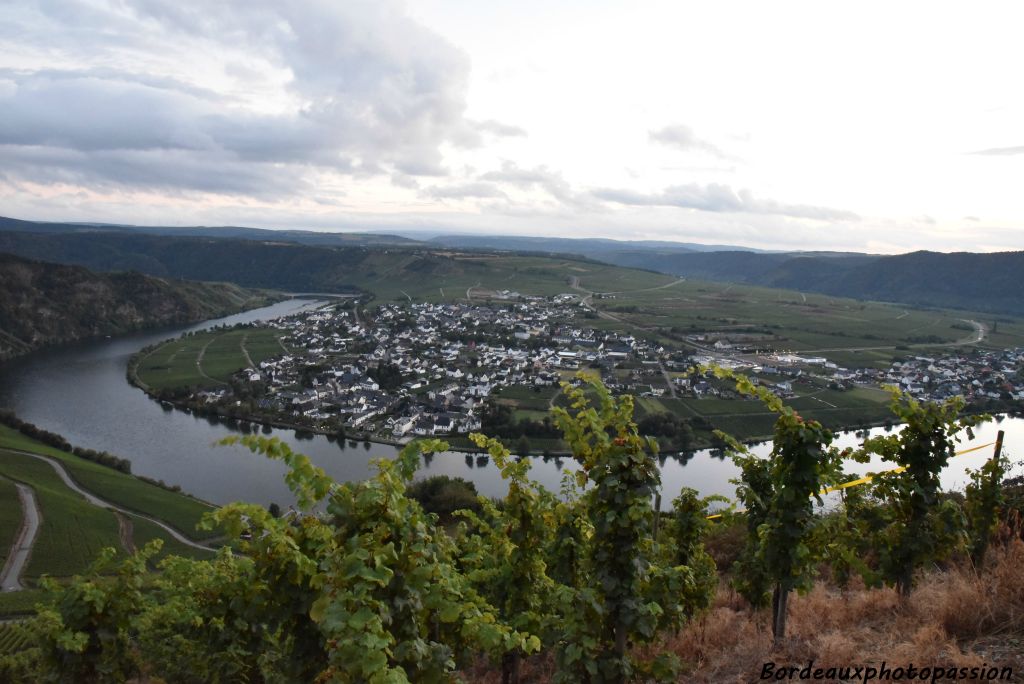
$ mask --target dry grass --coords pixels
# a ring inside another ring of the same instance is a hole
[[[806,595],[791,598],[787,640],[774,648],[766,613],[751,612],[734,592],[722,587],[710,612],[679,633],[644,651],[644,655],[671,650],[685,663],[686,671],[681,682],[758,682],[765,662],[802,668],[812,659],[816,668],[860,666],[917,667],[974,667],[983,665],[1014,668],[1014,681],[1021,681],[1024,670],[1024,542],[1013,536],[1006,544],[993,547],[983,572],[978,573],[967,564],[924,573],[911,597],[903,603],[892,589],[868,589],[854,586],[842,592],[822,583]],[[524,671],[526,682],[545,682],[550,680],[551,664],[549,658],[533,658]],[[463,674],[472,682],[499,682],[501,677],[495,670],[482,666]]]

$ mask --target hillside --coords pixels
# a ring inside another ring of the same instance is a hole
[[[103,335],[112,335],[148,327],[185,323],[224,315],[263,304],[267,299],[266,295],[229,284],[173,281],[146,276],[136,272],[98,274],[81,267],[46,263],[0,253],[0,360],[43,346]]]
[[[1024,252],[980,253],[940,253],[923,251],[893,256],[838,252],[770,252],[732,246],[676,242],[515,236],[442,235],[425,242],[399,236],[229,227],[147,227],[60,223],[39,223],[0,217],[0,250],[31,258],[76,264],[100,271],[136,270],[153,275],[196,280],[225,280],[247,286],[311,292],[353,292],[368,289],[384,300],[427,287],[466,288],[479,283],[526,291],[531,282],[508,259],[534,259],[529,268],[545,270],[544,281],[568,259],[582,258],[629,269],[642,269],[690,279],[728,282],[911,305],[1024,315],[1024,301],[1014,294],[1024,285]],[[550,283],[543,283],[539,291],[548,292]]]
[[[511,290],[531,294],[555,294],[568,290],[571,276],[585,277],[590,288],[602,290],[630,290],[662,285],[672,280],[664,275],[607,265],[578,258],[470,253],[441,248],[325,247],[285,242],[125,234],[121,232],[51,233],[0,232],[0,250],[31,258],[74,264],[100,271],[136,270],[159,277],[227,281],[247,287],[269,288],[294,292],[352,293],[367,290],[383,300],[410,296],[443,298],[472,290]]]
[[[520,250],[580,255],[624,267],[641,268],[692,279],[709,280],[819,293],[855,299],[882,301],[919,306],[965,309],[985,312],[1015,314],[1024,314],[1024,302],[1016,294],[1024,285],[1024,252],[980,253],[941,253],[922,251],[892,256],[837,252],[769,252],[723,245],[714,246],[685,243],[530,237],[440,236],[431,241],[440,244],[461,244],[464,248]]]

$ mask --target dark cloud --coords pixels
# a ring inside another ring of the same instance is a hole
[[[1007,156],[1024,154],[1024,146],[1013,146],[1009,147],[990,148],[967,153],[973,155],[994,156]]]
[[[592,196],[605,201],[634,206],[668,206],[720,213],[741,213],[774,215],[830,221],[841,220],[858,220],[858,216],[851,212],[823,207],[784,204],[773,200],[755,198],[749,190],[736,190],[726,185],[713,183],[705,186],[693,184],[671,186],[658,193],[642,193],[623,189],[603,188],[592,191]]]
[[[714,145],[697,137],[690,127],[680,124],[673,124],[657,130],[649,131],[649,140],[658,143],[680,150],[690,152],[695,151],[726,159],[731,158]]]
[[[189,191],[277,198],[314,188],[301,174],[284,173],[275,165],[246,163],[228,154],[207,153],[201,155],[178,149],[132,149],[81,151],[56,147],[7,145],[2,148],[4,163],[0,168],[0,177],[9,182],[23,180],[43,184],[62,183],[85,186],[98,190],[111,191],[126,187],[158,190],[169,195],[179,191]]]
[[[495,121],[473,122],[464,118],[469,59],[445,40],[408,17],[402,4],[391,0],[277,2],[273,0],[228,0],[213,3],[176,0],[126,0],[85,7],[73,2],[40,2],[17,2],[5,36],[28,49],[67,44],[84,63],[78,69],[0,69],[0,144],[7,176],[68,176],[82,183],[107,183],[231,192],[275,194],[311,169],[324,169],[349,174],[387,173],[408,176],[444,176],[441,145],[469,147],[481,144],[481,135],[523,135],[521,129]],[[239,96],[212,91],[187,72],[155,75],[149,63],[174,56],[156,53],[179,44],[183,63],[193,56],[199,43],[213,73],[245,74],[233,56],[240,50],[290,77],[280,95],[295,106],[255,111]],[[238,182],[218,177],[227,170],[243,175]]]

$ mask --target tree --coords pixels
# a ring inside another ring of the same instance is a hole
[[[660,627],[676,624],[689,612],[686,602],[693,593],[693,575],[687,567],[659,567],[656,563],[656,549],[651,536],[653,516],[651,501],[661,482],[656,462],[657,444],[653,438],[640,437],[633,417],[633,399],[629,396],[614,398],[599,380],[579,374],[586,384],[578,387],[562,383],[570,408],[554,407],[553,416],[581,469],[576,474],[578,486],[592,485],[582,496],[591,533],[584,548],[585,566],[580,585],[562,588],[564,640],[556,650],[560,681],[622,682],[636,674],[636,665],[627,653],[628,644],[650,642]],[[653,664],[662,674],[672,671],[671,664],[661,660]],[[592,405],[588,392],[596,398]]]
[[[872,482],[873,493],[884,505],[880,508],[884,518],[873,542],[879,553],[880,580],[897,588],[903,598],[911,594],[915,570],[926,563],[943,559],[966,542],[963,513],[953,500],[940,500],[940,473],[954,454],[959,432],[965,429],[972,438],[972,428],[987,417],[960,417],[965,401],[959,396],[940,403],[918,401],[895,387],[888,387],[891,396],[890,409],[906,425],[899,433],[871,438],[865,441],[864,449],[898,466],[897,470],[875,478]]]
[[[232,503],[209,515],[206,525],[223,524],[238,555],[226,546],[213,562],[171,557],[160,563],[161,574],[149,577],[145,565],[159,547],[159,542],[124,562],[113,580],[100,576],[115,554],[110,548],[90,577],[73,579],[67,586],[52,585],[57,599],[36,620],[40,673],[54,680],[122,681],[139,676],[143,666],[173,680],[228,681],[363,681],[372,682],[445,681],[456,666],[456,658],[467,651],[499,655],[514,651],[531,652],[540,646],[536,637],[510,629],[457,568],[454,542],[435,526],[437,519],[404,494],[423,454],[448,448],[436,439],[407,446],[396,459],[377,461],[377,474],[365,482],[339,484],[279,440],[248,436],[224,441],[237,442],[288,465],[287,481],[303,514],[295,520],[274,518],[262,505]]]
[[[761,461],[733,439],[723,435],[732,448],[743,473],[741,497],[755,508],[747,514],[752,516],[746,562],[755,566],[747,569],[753,581],[751,589],[762,590],[769,581],[773,586],[772,603],[772,623],[774,639],[785,639],[788,597],[793,590],[807,590],[812,583],[814,527],[816,523],[813,507],[814,500],[821,504],[820,492],[824,486],[835,481],[840,469],[842,458],[849,455],[830,446],[835,436],[817,421],[805,420],[766,388],[753,384],[749,379],[721,368],[714,368],[717,377],[733,379],[740,394],[757,397],[778,416],[773,431],[773,447],[768,459]]]
[[[970,473],[971,482],[966,487],[964,508],[967,521],[971,560],[976,568],[980,570],[983,565],[989,542],[998,525],[998,512],[1005,502],[1002,484],[1009,463],[1002,453],[1002,445],[1004,433],[1000,429],[993,455],[983,467]]]
[[[545,634],[557,624],[553,612],[554,583],[547,573],[545,558],[552,531],[546,519],[554,504],[553,496],[527,477],[530,466],[530,459],[516,460],[497,439],[473,433],[470,438],[477,446],[486,450],[510,486],[500,508],[483,497],[479,498],[480,515],[465,510],[462,514],[470,524],[461,530],[462,566],[469,568],[468,575],[477,589],[498,609],[500,617],[515,629],[535,635]],[[530,651],[517,647],[502,656],[503,684],[519,684],[522,657]]]

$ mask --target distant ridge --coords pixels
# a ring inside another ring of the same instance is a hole
[[[262,241],[284,241],[310,245],[331,246],[352,246],[416,244],[417,241],[397,235],[355,232],[323,232],[304,230],[278,230],[231,226],[210,227],[206,226],[179,227],[171,226],[138,226],[119,224],[68,222],[36,222],[4,217],[0,217],[0,231],[10,231],[34,233],[116,233],[128,235],[229,238]]]
[[[222,279],[248,286],[281,288],[296,291],[357,291],[386,282],[391,267],[398,278],[412,269],[429,269],[437,276],[466,269],[445,259],[442,253],[447,249],[577,256],[629,268],[638,268],[693,279],[733,282],[912,305],[1024,315],[1024,252],[981,253],[941,253],[922,251],[893,256],[845,252],[766,252],[732,246],[660,241],[623,241],[607,239],[469,235],[442,235],[423,242],[404,237],[363,233],[326,233],[232,227],[161,228],[96,225],[80,223],[40,223],[0,218],[0,250],[34,258],[81,264],[97,270],[139,270],[148,273],[199,280]],[[380,257],[390,249],[404,252],[401,259]]]

